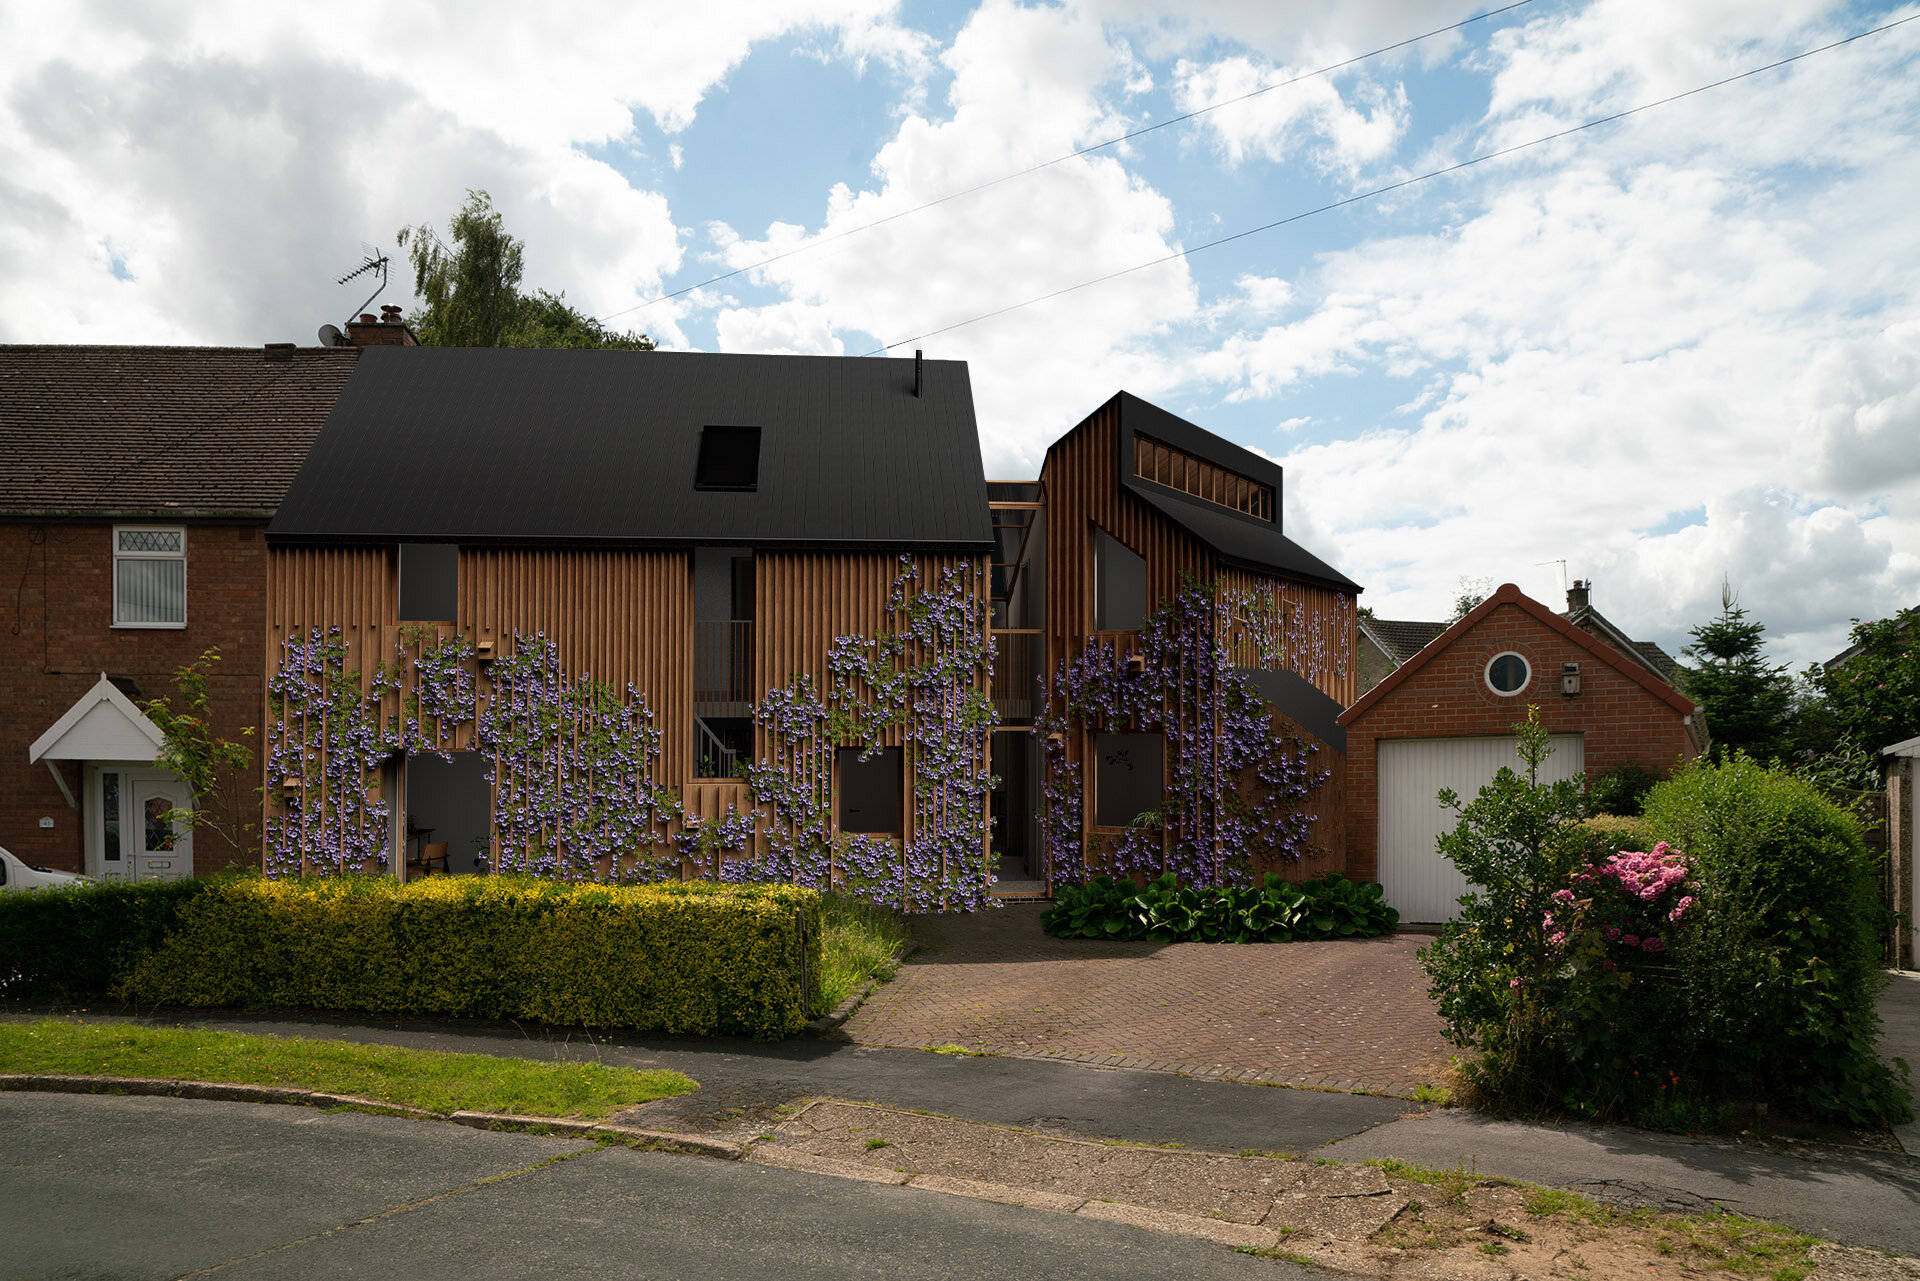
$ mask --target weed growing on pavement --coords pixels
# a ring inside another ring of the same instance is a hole
[[[821,895],[819,920],[822,937],[823,965],[816,996],[816,1007],[821,1014],[833,1012],[868,982],[884,983],[892,980],[912,939],[902,914],[889,908],[831,892]]]
[[[1315,1261],[1305,1256],[1296,1253],[1274,1248],[1239,1247],[1237,1252],[1250,1256],[1277,1260],[1308,1267],[1316,1266]]]
[[[984,1057],[988,1056],[986,1052],[972,1049],[953,1043],[947,1043],[938,1045],[930,1045],[923,1047],[926,1052],[942,1055],[964,1057]]]

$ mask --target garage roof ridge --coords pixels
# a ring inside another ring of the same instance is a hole
[[[1693,714],[1696,704],[1646,671],[1643,666],[1523,593],[1515,584],[1506,583],[1449,627],[1339,715],[1339,724],[1347,726],[1430,662],[1495,609],[1504,604],[1512,604],[1574,642],[1684,714]]]

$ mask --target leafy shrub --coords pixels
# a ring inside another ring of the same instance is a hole
[[[78,1000],[105,995],[140,956],[159,946],[174,927],[183,907],[218,882],[219,878],[135,883],[88,883],[31,892],[0,893],[0,997],[38,1001]]]
[[[1730,1084],[1856,1125],[1898,1121],[1910,1114],[1904,1091],[1876,1054],[1879,1024],[1874,1001],[1886,980],[1879,967],[1886,909],[1880,898],[1877,868],[1855,816],[1802,779],[1739,756],[1719,766],[1695,765],[1652,790],[1643,816],[1648,827],[1688,852],[1710,909],[1677,959],[1684,1002],[1675,1027],[1683,1046]],[[1724,1034],[1708,1039],[1707,1029],[1718,1025]]]
[[[1537,782],[1546,737],[1532,717],[1517,729],[1526,776],[1505,769],[1462,812],[1461,822],[1440,846],[1477,888],[1462,899],[1462,915],[1421,955],[1452,1042],[1480,1052],[1465,1067],[1465,1097],[1507,1112],[1567,1111],[1677,1129],[1724,1122],[1741,1103],[1764,1100],[1861,1125],[1896,1120],[1908,1113],[1902,1090],[1875,1056],[1879,903],[1872,869],[1855,820],[1806,783],[1738,757],[1724,766],[1694,765],[1650,791],[1643,817],[1631,824],[1580,818],[1579,795],[1568,785]],[[1623,846],[1649,836],[1665,839],[1643,853]]]
[[[815,1014],[830,1013],[868,981],[887,982],[893,978],[912,937],[903,916],[892,908],[833,892],[822,893],[820,908],[820,932],[823,950],[823,963],[816,989]]]
[[[249,876],[208,880],[181,894],[170,923],[156,927],[154,912],[133,918],[147,930],[141,937],[109,940],[118,961],[83,972],[91,994],[190,1006],[266,1005],[534,1020],[692,1034],[741,1033],[768,1038],[791,1034],[805,1024],[822,965],[817,892],[792,886],[724,886],[702,883],[625,886],[565,884],[526,876],[438,877],[402,885],[382,876],[270,880]],[[104,886],[90,891],[140,896],[144,886]]]
[[[1628,762],[1612,766],[1589,781],[1585,802],[1586,813],[1591,816],[1610,815],[1631,817],[1640,814],[1646,794],[1660,781],[1658,777],[1637,763]]]
[[[1267,942],[1370,936],[1385,933],[1398,922],[1398,912],[1383,902],[1379,885],[1355,882],[1333,873],[1295,886],[1270,873],[1258,887],[1182,887],[1173,873],[1166,873],[1142,888],[1101,875],[1081,885],[1060,887],[1054,904],[1042,916],[1043,930],[1060,937],[1158,941]]]

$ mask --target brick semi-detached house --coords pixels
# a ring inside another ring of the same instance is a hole
[[[209,686],[212,731],[245,743],[244,729],[261,726],[267,565],[265,529],[356,362],[359,347],[305,348],[276,343],[263,348],[0,346],[0,575],[7,588],[5,648],[0,657],[0,842],[27,863],[111,879],[176,877],[259,862],[258,844],[237,846],[209,831],[173,832],[157,817],[194,799],[180,779],[153,764],[160,733],[139,706],[153,697],[174,697],[173,673],[211,648],[221,652]],[[366,318],[350,327],[355,344],[410,342],[404,325]],[[259,820],[250,772],[227,781],[240,823]]]
[[[1450,919],[1467,883],[1436,851],[1436,840],[1455,818],[1435,800],[1441,788],[1452,788],[1466,801],[1502,766],[1519,766],[1512,729],[1536,705],[1554,751],[1542,767],[1543,781],[1597,774],[1615,766],[1635,763],[1658,775],[1699,754],[1706,741],[1693,704],[1658,675],[1644,656],[1627,654],[1507,584],[1436,637],[1339,715],[1347,741],[1347,825],[1349,875],[1381,882],[1389,902],[1411,923]]]

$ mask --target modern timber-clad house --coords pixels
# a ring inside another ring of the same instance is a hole
[[[531,870],[550,874],[803,879],[925,907],[978,905],[998,881],[1032,891],[1108,867],[1215,875],[1179,853],[1235,846],[1253,820],[1279,822],[1276,804],[1235,801],[1275,782],[1288,798],[1290,852],[1343,868],[1342,806],[1315,793],[1340,753],[1259,760],[1252,740],[1342,746],[1333,717],[1354,695],[1355,585],[1280,533],[1280,468],[1123,392],[1054,444],[1039,482],[985,481],[966,365],[958,362],[700,354],[390,348],[366,351],[268,531],[264,857],[269,872]],[[1063,727],[1062,680],[1108,687],[1127,715]],[[1163,605],[1190,608],[1196,586],[1206,592],[1205,624],[1170,649]],[[1148,709],[1162,665],[1208,678]],[[1170,805],[1197,752],[1211,762],[1202,797]]]
[[[1004,825],[999,834],[1035,875],[1072,879],[1085,871],[1174,871],[1202,879],[1275,869],[1290,876],[1345,867],[1342,805],[1344,736],[1333,720],[1355,696],[1356,584],[1281,532],[1282,468],[1123,391],[1051,445],[1031,496],[1036,504],[1005,590],[1012,637],[1043,649],[1029,664],[1044,674],[1046,692],[1025,736],[1011,718],[996,739],[995,771],[1015,789],[1014,816],[1033,798],[1040,816],[1026,836]],[[1231,818],[1228,793],[1247,795],[1256,769],[1251,742],[1230,744],[1228,684],[1258,694],[1261,707],[1242,710],[1241,739],[1302,740],[1315,747],[1309,770],[1325,783],[1295,789],[1316,820],[1281,850]]]

